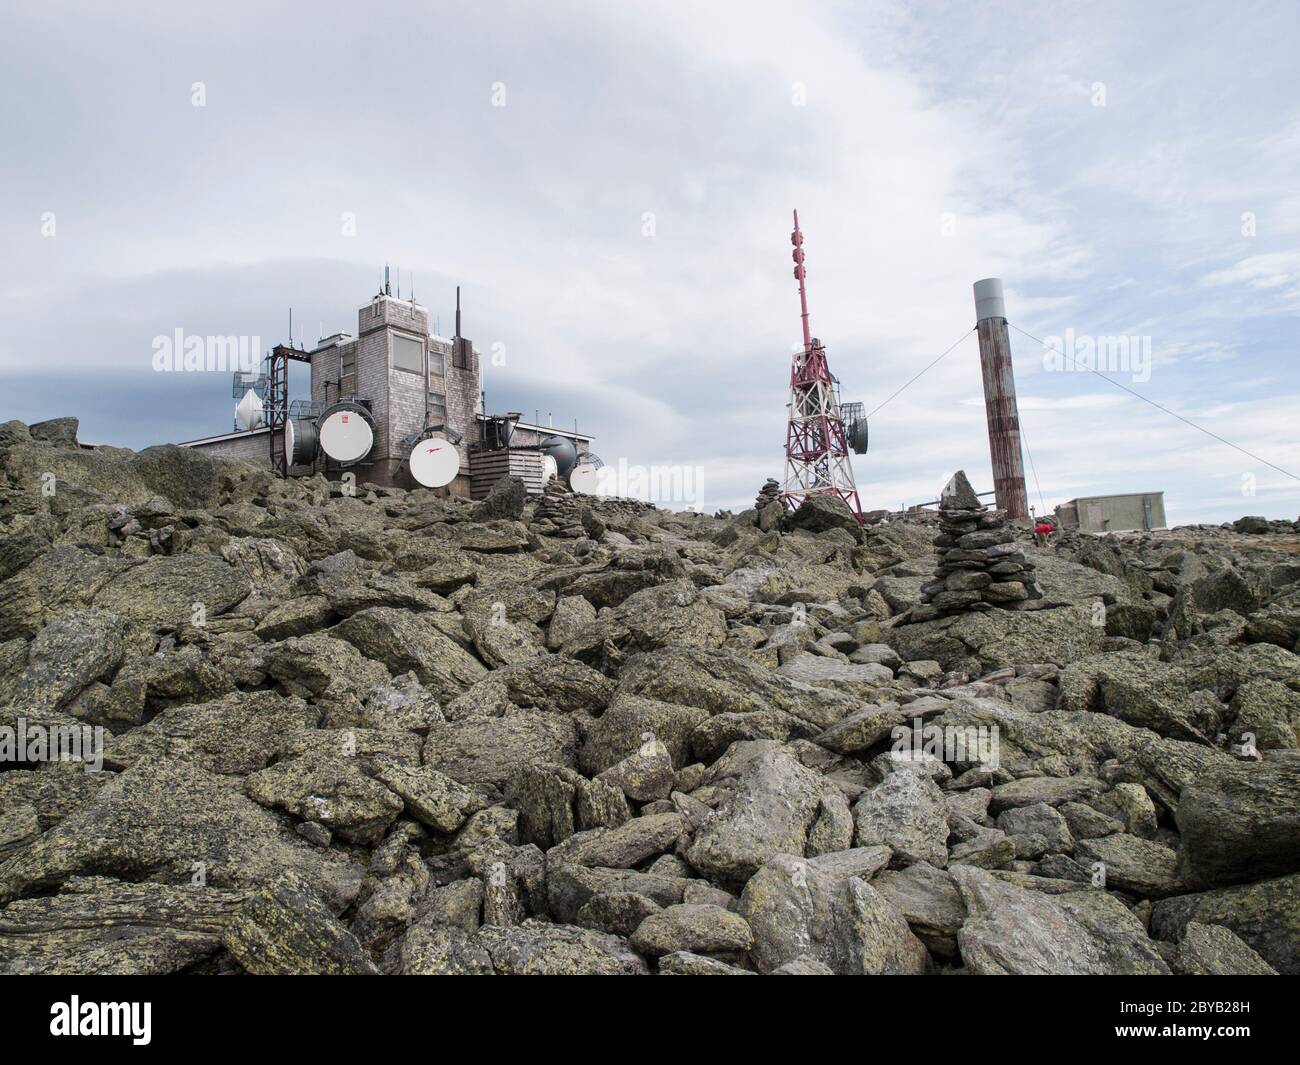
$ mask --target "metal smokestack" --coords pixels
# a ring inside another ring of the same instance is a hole
[[[1028,518],[1029,512],[1023,465],[1017,404],[1002,283],[1000,279],[988,278],[974,283],[977,324],[996,505],[1013,518]]]

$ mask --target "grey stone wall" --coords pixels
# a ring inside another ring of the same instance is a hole
[[[268,430],[256,430],[251,432],[245,432],[231,438],[208,443],[190,444],[183,445],[202,451],[214,458],[252,462],[270,467]],[[313,466],[293,466],[288,470],[292,476],[310,476],[314,471]],[[282,433],[275,432],[276,448],[282,447]]]
[[[187,445],[216,458],[253,461],[270,464],[269,451],[268,431],[264,430],[245,432],[233,437],[204,444]],[[277,447],[279,442],[277,433]]]

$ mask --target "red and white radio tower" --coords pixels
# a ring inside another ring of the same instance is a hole
[[[781,496],[794,508],[811,495],[834,494],[844,499],[860,523],[863,519],[849,455],[845,428],[839,412],[834,383],[821,342],[811,335],[805,281],[803,238],[795,210],[792,236],[794,275],[798,281],[802,316],[803,348],[792,355],[785,475]]]

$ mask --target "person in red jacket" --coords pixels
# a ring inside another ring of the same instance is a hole
[[[1040,546],[1046,546],[1049,536],[1056,532],[1056,526],[1047,519],[1040,519],[1034,529],[1036,543]]]

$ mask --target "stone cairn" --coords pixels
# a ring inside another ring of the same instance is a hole
[[[586,535],[581,516],[581,507],[575,494],[557,477],[548,481],[537,504],[529,526],[530,530],[541,535],[565,538],[579,538]]]
[[[756,510],[761,512],[766,505],[780,500],[780,483],[775,479],[769,477],[757,494],[754,506]]]
[[[993,608],[1024,609],[1027,604],[1043,597],[1034,575],[1034,565],[1026,556],[1004,511],[987,509],[980,503],[963,470],[957,472],[945,487],[940,498],[939,534],[934,541],[939,559],[934,581],[922,587],[921,604],[909,619],[917,622],[942,615]]]
[[[756,523],[762,532],[766,532],[780,528],[786,515],[786,508],[780,492],[780,484],[776,479],[768,478],[755,499]]]

